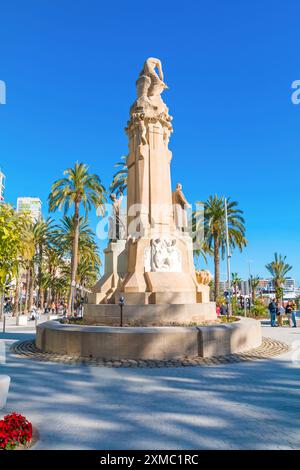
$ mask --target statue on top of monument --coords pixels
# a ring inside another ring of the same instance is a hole
[[[175,225],[177,229],[181,231],[185,231],[188,226],[187,214],[186,210],[187,208],[191,208],[191,206],[186,199],[182,191],[182,187],[181,183],[177,183],[176,188],[172,195],[173,197],[174,219]]]
[[[159,59],[150,57],[146,60],[140,73],[137,83],[137,98],[143,98],[147,100],[155,98],[160,96],[163,91],[169,87],[164,83],[164,79],[161,62]],[[155,72],[157,67],[158,72],[159,73]]]
[[[111,241],[122,239],[124,229],[124,225],[121,216],[120,212],[121,208],[121,204],[123,199],[123,194],[121,193],[119,198],[117,198],[116,194],[112,193],[110,196],[110,198],[112,202],[112,217],[109,217],[109,232],[108,236]]]

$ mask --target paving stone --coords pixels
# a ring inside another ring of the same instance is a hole
[[[109,367],[141,367],[149,368],[201,366],[235,363],[246,361],[252,361],[269,358],[289,351],[289,346],[281,341],[268,338],[263,338],[263,342],[261,346],[245,353],[227,355],[218,357],[204,358],[196,356],[190,357],[185,356],[175,360],[141,360],[125,359],[110,361],[95,358],[70,356],[64,355],[59,355],[51,353],[45,353],[38,350],[35,345],[34,341],[24,341],[16,343],[12,346],[12,351],[16,354],[29,359],[33,359],[41,361],[50,361],[73,365],[79,364],[88,366]]]

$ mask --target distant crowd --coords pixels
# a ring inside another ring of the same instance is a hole
[[[297,328],[296,315],[296,304],[292,301],[288,301],[286,305],[282,302],[276,302],[273,298],[270,302],[268,307],[270,314],[271,327],[276,327],[283,326],[283,322],[284,316],[287,316],[290,327]]]
[[[68,306],[65,300],[54,302],[53,300],[51,303],[45,302],[42,307],[34,303],[33,304],[28,315],[30,320],[40,319],[40,315],[43,314],[63,316],[67,315]],[[83,305],[85,298],[74,300],[73,313],[74,316],[82,316]],[[8,314],[13,312],[13,300],[7,297],[4,302],[4,306],[3,311]],[[22,315],[25,315],[24,311],[22,311]]]

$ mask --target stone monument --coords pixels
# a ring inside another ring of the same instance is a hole
[[[255,320],[243,318],[232,324],[218,324],[215,303],[209,301],[209,284],[212,276],[205,270],[195,271],[193,259],[192,240],[189,234],[186,211],[189,206],[179,183],[172,194],[170,164],[173,155],[169,149],[169,139],[173,130],[168,109],[161,97],[161,93],[166,89],[161,62],[154,58],[148,58],[145,63],[137,81],[137,98],[130,110],[130,118],[126,130],[129,140],[126,234],[122,232],[121,215],[121,201],[114,196],[108,245],[105,251],[105,274],[94,287],[84,308],[83,324],[65,324],[55,321],[45,322],[37,326],[36,345],[41,351],[72,356],[99,358],[103,361],[122,360],[170,360],[183,358],[185,366],[187,357],[209,357],[246,351],[259,346],[262,340],[260,323]]]
[[[86,307],[85,318],[95,323],[98,316],[103,321],[101,310],[103,304],[117,304],[120,296],[124,297],[128,316],[137,321],[140,316],[145,324],[154,318],[161,324],[173,322],[186,323],[214,319],[216,315],[214,303],[209,302],[209,289],[207,283],[201,283],[195,272],[192,241],[187,229],[187,218],[186,209],[190,207],[183,193],[181,184],[177,184],[176,190],[172,194],[170,165],[172,158],[172,153],[169,148],[169,140],[173,131],[172,120],[168,109],[161,96],[162,92],[168,88],[164,81],[162,66],[159,59],[149,58],[145,62],[137,81],[137,97],[130,110],[130,118],[125,129],[129,140],[129,152],[126,163],[128,170],[127,199],[127,227],[125,239],[112,238],[105,253],[106,263],[104,276],[94,287]],[[110,317],[106,305],[105,318]]]

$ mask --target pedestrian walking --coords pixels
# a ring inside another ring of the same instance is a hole
[[[277,326],[276,321],[277,306],[274,300],[275,299],[272,299],[269,304],[268,308],[270,313],[270,317],[271,327],[275,327]]]
[[[285,313],[285,309],[280,301],[279,303],[278,301],[277,306],[277,310],[276,312],[278,325],[282,327],[283,325],[283,317]]]
[[[289,322],[289,326],[295,328],[297,327],[296,318],[296,307],[294,303],[295,302],[288,301],[287,305],[286,306],[285,311],[288,317]]]

